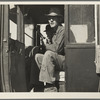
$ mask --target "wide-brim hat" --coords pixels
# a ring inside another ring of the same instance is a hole
[[[45,15],[48,17],[56,17],[54,16],[62,17],[62,15],[59,9],[57,8],[51,8],[49,12],[50,13]]]

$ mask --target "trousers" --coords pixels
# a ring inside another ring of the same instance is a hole
[[[65,56],[57,54],[56,52],[50,51],[46,51],[45,54],[36,54],[35,56],[35,60],[40,70],[39,77],[39,81],[48,83],[52,83],[51,84],[56,80],[55,75],[55,71],[58,70],[63,70],[63,64],[65,60]]]

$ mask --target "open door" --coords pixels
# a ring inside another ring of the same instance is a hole
[[[98,77],[96,74],[96,69],[94,61],[95,61],[95,25],[95,20],[94,5],[70,5],[65,7],[65,27],[66,33],[65,31],[66,40],[65,44],[66,44],[65,50],[66,56],[66,91],[69,92],[94,92],[98,91],[98,84],[99,82]]]
[[[0,72],[1,80],[1,91],[4,92],[23,92],[27,91],[26,83],[25,68],[25,52],[24,37],[24,33],[23,16],[23,9],[18,6],[14,6],[14,9],[10,9],[10,6],[8,5],[1,5],[0,8],[0,17],[1,25],[0,30],[1,28],[1,35],[0,33],[1,39],[0,37],[1,41],[1,64],[0,68],[1,74]],[[13,31],[15,32],[16,31],[17,38],[15,39],[11,37],[14,35]],[[13,26],[16,25],[16,28]],[[12,31],[11,31],[12,29],[14,30]],[[15,10],[17,11],[12,11]],[[14,18],[11,18],[12,17]],[[13,19],[15,20],[12,20]]]
[[[27,90],[26,83],[26,79],[25,64],[25,51],[24,36],[24,17],[23,12],[24,14],[23,10],[24,10],[23,6],[19,6],[13,5],[15,6],[11,9],[10,10],[10,18],[12,18],[8,20],[10,20],[10,22],[9,26],[11,27],[10,30],[10,34],[11,36],[9,40],[10,40],[9,45],[9,60],[10,72],[9,70],[11,77],[11,81],[12,91],[15,92],[26,92]],[[16,34],[16,39],[12,38],[13,36],[13,34]],[[14,28],[14,24],[16,26],[15,29],[15,31],[11,28]],[[16,30],[16,33],[14,33],[15,32]],[[12,24],[13,22],[13,26]]]

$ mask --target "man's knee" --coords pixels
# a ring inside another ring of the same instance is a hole
[[[54,56],[56,54],[52,51],[49,51],[49,50],[45,52],[45,56],[48,56],[46,57],[50,56]]]
[[[36,62],[41,58],[41,54],[36,54],[35,56],[35,60]]]
[[[37,61],[39,55],[37,53],[35,56],[35,61]]]

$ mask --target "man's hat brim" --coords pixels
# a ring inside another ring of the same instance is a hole
[[[53,12],[49,14],[44,14],[48,17],[57,17],[55,16],[59,17],[63,17],[61,16],[63,15],[59,14]]]

